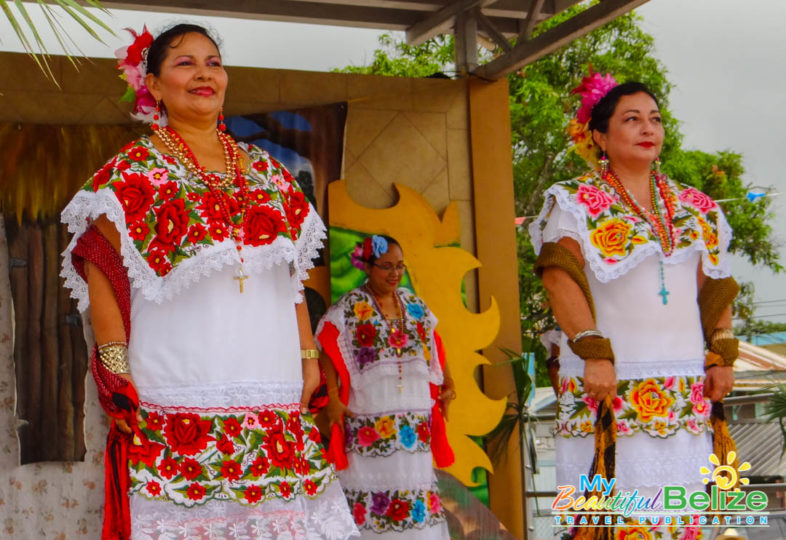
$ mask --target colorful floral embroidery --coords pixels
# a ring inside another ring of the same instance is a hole
[[[593,172],[574,180],[557,183],[546,193],[552,197],[561,192],[567,194],[568,203],[580,209],[584,215],[589,243],[585,248],[592,252],[595,247],[597,257],[607,265],[615,265],[630,256],[640,245],[651,244],[660,245],[657,237],[645,221],[632,214],[609,185]],[[675,212],[673,218],[675,234],[675,250],[684,249],[699,241],[704,242],[710,263],[714,266],[719,265],[722,246],[719,240],[719,227],[723,219],[719,207],[711,198],[692,187],[685,188],[667,179]],[[549,203],[547,203],[541,216],[532,226],[542,232],[548,221]]]
[[[124,149],[108,163],[82,188],[86,191],[111,190],[123,208],[130,237],[151,268],[160,276],[166,275],[181,262],[196,254],[198,250],[228,239],[229,233],[221,208],[223,202],[236,224],[241,220],[240,204],[228,192],[220,191],[215,195],[173,159],[158,152],[146,136]],[[282,237],[294,241],[298,238],[301,226],[310,210],[308,200],[287,170],[261,150],[252,146],[248,150],[251,161],[247,174],[249,193],[248,207],[242,224],[243,242],[250,246],[265,246]]]
[[[429,490],[399,490],[377,491],[344,490],[353,515],[358,528],[370,529],[378,533],[389,531],[396,531],[400,532],[411,529],[418,529],[434,526],[445,520],[445,516],[436,487]]]
[[[618,395],[613,404],[617,422],[617,436],[629,436],[640,431],[654,437],[665,438],[675,434],[680,428],[697,435],[707,430],[710,411],[709,403],[703,394],[703,379],[699,377],[676,377],[672,376],[634,380],[623,380],[618,382],[617,391]],[[565,437],[586,437],[594,432],[598,402],[584,394],[582,377],[562,377],[556,433]]]
[[[388,415],[378,416],[362,416],[346,417],[345,422],[346,451],[365,456],[387,456],[398,450],[403,450],[409,452],[429,452],[431,439],[430,418],[429,414],[420,414],[412,412],[405,412]]]
[[[355,364],[360,371],[377,363],[385,358],[384,350],[397,349],[401,351],[401,361],[421,357],[430,360],[430,336],[434,330],[432,321],[427,315],[429,310],[420,299],[409,291],[403,290],[398,291],[406,312],[404,331],[400,332],[396,324],[392,329],[373,305],[373,300],[361,289],[356,289],[344,296],[344,317],[348,331],[352,337],[352,342]],[[398,356],[393,354],[398,361]]]
[[[613,540],[702,540],[703,534],[700,525],[691,525],[691,523],[698,523],[699,516],[693,516],[671,516],[672,521],[676,521],[678,517],[686,525],[641,525],[635,520],[629,520],[626,525],[615,526],[613,534]],[[582,525],[591,525],[591,519],[586,517],[586,523],[581,522],[577,515],[576,522]],[[561,534],[561,540],[570,540],[574,537],[569,533]]]
[[[310,418],[302,416],[298,411],[279,408],[216,414],[185,412],[169,412],[144,406],[141,411],[143,417],[142,432],[145,438],[136,437],[129,450],[129,467],[132,483],[131,492],[140,494],[148,498],[165,500],[188,506],[214,499],[231,500],[252,505],[269,499],[291,499],[300,495],[312,497],[321,492],[334,478],[332,470],[325,460],[320,445],[320,435]]]

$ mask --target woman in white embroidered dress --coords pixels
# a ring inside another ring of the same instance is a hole
[[[124,148],[89,181],[62,213],[75,237],[65,254],[63,274],[82,311],[89,310],[101,365],[134,385],[139,397],[138,426],[118,420],[118,429],[136,434],[128,450],[131,538],[345,538],[357,533],[332,467],[325,461],[318,434],[306,407],[318,379],[317,355],[301,286],[325,235],[321,220],[289,173],[266,153],[253,145],[237,144],[220,129],[227,78],[215,40],[200,26],[178,25],[153,38],[145,30],[123,54],[120,63],[137,95],[136,112],[154,120],[154,135],[141,137]],[[74,266],[73,249],[91,225],[112,243],[130,280],[130,334],[127,341],[121,318],[122,303],[105,275],[88,261],[83,275]],[[105,530],[105,537],[124,538],[120,530]]]
[[[579,476],[588,474],[594,453],[594,429],[598,403],[611,394],[617,424],[615,494],[636,491],[645,498],[653,497],[663,485],[682,485],[689,491],[703,491],[701,467],[707,465],[712,448],[708,419],[710,410],[709,400],[718,401],[733,388],[732,367],[704,368],[704,343],[697,294],[707,278],[729,277],[728,244],[732,233],[718,205],[699,191],[679,185],[656,170],[665,133],[656,97],[640,82],[618,85],[594,74],[577,90],[587,97],[578,116],[578,127],[588,122],[594,142],[602,153],[600,167],[575,180],[557,183],[546,191],[544,209],[530,228],[533,244],[539,254],[544,243],[557,243],[574,255],[587,279],[596,317],[576,280],[558,265],[545,267],[542,277],[555,316],[561,328],[559,408],[556,438],[557,486],[579,486]],[[570,349],[576,342],[609,339],[615,361],[604,358],[581,358]],[[695,538],[696,529],[664,530],[646,532],[648,538]],[[716,326],[726,334],[731,325],[731,310],[727,307]]]
[[[328,358],[323,357],[329,395],[328,416],[333,427],[328,455],[336,467],[356,522],[365,538],[446,539],[448,532],[433,469],[433,459],[440,466],[451,464],[453,457],[444,431],[443,415],[450,400],[455,398],[454,386],[445,366],[439,336],[435,333],[436,319],[423,301],[407,289],[399,287],[405,268],[401,246],[390,237],[372,236],[359,245],[352,262],[365,270],[369,278],[364,285],[345,294],[328,310],[317,328],[317,338]]]

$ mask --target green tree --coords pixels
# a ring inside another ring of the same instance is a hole
[[[745,257],[753,264],[764,265],[775,271],[782,271],[772,238],[770,199],[762,198],[752,202],[744,198],[749,188],[742,180],[743,171],[741,155],[730,151],[711,153],[684,148],[678,120],[670,113],[668,97],[673,86],[668,79],[666,67],[654,56],[654,39],[640,28],[641,17],[628,13],[510,75],[509,83],[516,213],[520,216],[534,217],[542,206],[544,190],[555,182],[575,177],[585,171],[588,165],[570,149],[572,144],[565,128],[578,105],[578,99],[570,93],[586,74],[589,64],[596,71],[613,73],[618,82],[633,80],[644,82],[659,98],[666,134],[662,154],[663,170],[678,181],[696,187],[720,201],[735,234],[729,250]],[[424,76],[452,71],[452,37],[432,40],[419,47],[411,47],[385,35],[380,41],[382,48],[376,51],[373,64],[365,67],[349,67],[342,71],[383,75]],[[544,363],[546,352],[538,341],[540,333],[553,324],[541,283],[531,272],[535,259],[528,233],[523,227],[518,234],[519,275],[523,350],[535,353],[538,360],[536,378],[539,386],[548,384]],[[535,33],[547,31],[588,6],[575,6],[540,25]]]

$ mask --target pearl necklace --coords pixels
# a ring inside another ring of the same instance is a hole
[[[249,198],[246,179],[240,166],[240,152],[234,139],[227,134],[217,129],[216,132],[224,154],[226,173],[222,180],[217,173],[208,173],[204,167],[200,166],[193,152],[180,135],[167,125],[154,130],[158,136],[168,149],[185,167],[188,171],[199,178],[206,186],[216,201],[221,211],[221,215],[230,231],[230,235],[235,244],[239,259],[240,265],[233,279],[238,281],[240,294],[244,292],[244,281],[249,277],[244,273],[243,241],[242,226],[245,220],[245,214]],[[233,219],[225,200],[225,194],[222,190],[234,186],[238,189],[229,196],[236,200],[240,209],[240,221],[236,224]]]

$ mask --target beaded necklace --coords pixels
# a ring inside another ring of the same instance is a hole
[[[249,277],[244,273],[243,240],[242,227],[249,198],[246,179],[240,166],[240,152],[234,139],[227,134],[217,129],[216,132],[224,154],[226,173],[223,179],[217,173],[208,173],[204,167],[200,166],[193,152],[180,135],[169,126],[165,126],[154,130],[157,135],[169,150],[186,168],[190,172],[199,178],[216,200],[224,220],[230,231],[230,235],[235,244],[239,259],[240,265],[233,279],[238,281],[240,294],[244,292],[244,281]],[[240,218],[239,223],[235,223],[224,198],[225,194],[222,190],[234,186],[238,189],[229,196],[236,200],[240,209]]]
[[[392,320],[388,319],[381,307],[381,303],[370,285],[366,282],[365,288],[372,298],[376,309],[383,319],[389,330],[390,336],[396,333],[404,335],[405,321],[405,312],[400,297],[395,290],[393,295],[396,300],[396,304],[398,311],[398,317]],[[394,347],[396,354],[399,359],[398,364],[398,383],[397,385],[398,393],[402,392],[403,386],[401,357],[402,351],[400,347]],[[394,325],[398,321],[398,328]]]
[[[613,171],[609,168],[603,175],[603,179],[614,189],[626,205],[648,224],[650,228],[658,237],[664,256],[668,257],[673,253],[675,246],[673,221],[674,209],[671,191],[662,176],[650,173],[650,193],[653,212],[641,207],[627,190]],[[669,292],[666,288],[663,264],[663,259],[659,259],[659,272],[661,284],[661,289],[657,294],[661,295],[663,304],[667,305]],[[665,212],[661,212],[658,195],[659,194],[665,208]]]

